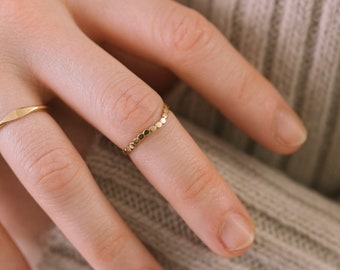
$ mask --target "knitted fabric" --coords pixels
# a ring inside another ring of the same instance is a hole
[[[159,195],[126,157],[104,137],[99,136],[87,158],[88,165],[102,190],[127,223],[166,269],[187,270],[218,270],[222,269],[259,270],[265,269],[316,270],[340,269],[340,208],[338,204],[299,184],[311,187],[340,201],[340,168],[339,164],[340,143],[340,0],[182,0],[181,2],[198,10],[211,20],[243,55],[278,88],[281,93],[302,118],[309,132],[309,139],[299,152],[288,157],[271,153],[251,140],[226,120],[210,105],[184,84],[177,86],[167,101],[178,115],[182,115],[189,122],[183,121],[186,127],[223,176],[231,185],[246,206],[256,224],[257,234],[254,246],[244,255],[235,259],[226,259],[212,253],[198,239],[178,216],[169,204]],[[51,233],[49,244],[39,268],[45,270],[91,269],[57,229]]]
[[[237,49],[265,76],[269,79],[301,117],[308,130],[308,140],[297,153],[288,157],[275,154],[258,145],[219,115],[217,111],[188,87],[183,85],[181,91],[177,91],[170,105],[176,111],[200,126],[208,129],[229,142],[266,163],[283,171],[296,181],[314,188],[330,196],[340,197],[340,168],[339,164],[340,148],[340,0],[234,0],[182,0],[182,2],[198,10],[214,23]]]
[[[136,234],[145,244],[166,269],[177,270],[224,270],[228,269],[261,270],[268,269],[272,270],[287,269],[293,270],[314,269],[330,270],[340,269],[340,206],[295,183],[280,172],[266,166],[212,136],[193,126],[185,124],[189,131],[223,176],[231,185],[248,209],[256,224],[257,234],[255,243],[251,250],[239,258],[233,259],[222,258],[214,254],[203,245],[171,207],[135,168],[132,162],[122,154],[120,150],[103,137],[99,137],[90,154],[87,161],[100,187],[117,210]],[[54,231],[45,259],[40,269],[62,270],[75,269],[90,269],[80,257],[75,255],[75,251],[59,232]],[[77,262],[77,268],[70,265]]]

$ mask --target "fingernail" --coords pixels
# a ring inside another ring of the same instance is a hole
[[[251,221],[247,219],[243,216],[239,214],[235,213],[230,213],[226,218],[225,222],[222,227],[221,234],[221,238],[226,248],[230,251],[237,251],[242,250],[248,247],[253,243],[255,236],[254,228],[251,224]]]
[[[300,119],[291,111],[286,109],[282,109],[277,112],[274,118],[273,126],[274,132],[275,137],[280,144],[291,146],[298,146],[304,143],[307,137],[307,132]]]

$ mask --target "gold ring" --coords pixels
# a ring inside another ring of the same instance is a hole
[[[47,106],[43,105],[38,105],[34,106],[30,106],[18,108],[12,111],[5,116],[0,122],[0,128],[4,127],[5,125],[22,118],[34,112],[47,109]]]
[[[155,132],[159,129],[166,124],[169,114],[170,110],[168,105],[164,104],[163,109],[163,111],[160,119],[155,124],[151,126],[147,129],[140,133],[123,149],[122,150],[125,155],[127,155],[131,153],[143,140],[151,134]]]

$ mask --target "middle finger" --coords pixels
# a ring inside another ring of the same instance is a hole
[[[125,0],[102,0],[98,1],[84,0],[80,6],[78,1],[68,0],[77,19],[82,27],[87,30],[91,27],[102,29],[92,37],[103,39],[131,53],[168,68],[185,81],[224,114],[227,118],[250,136],[269,149],[281,153],[291,153],[297,150],[306,139],[306,131],[301,121],[272,85],[243,58],[214,26],[200,14],[174,1],[166,0],[147,0],[143,1]],[[105,10],[100,9],[104,6]]]

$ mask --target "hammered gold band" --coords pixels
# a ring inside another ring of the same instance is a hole
[[[163,111],[160,119],[153,125],[146,129],[135,137],[123,150],[122,148],[123,153],[126,155],[130,154],[143,140],[151,134],[155,132],[159,129],[166,124],[169,114],[170,110],[168,105],[164,103],[163,110]]]
[[[12,111],[5,116],[0,122],[0,128],[1,128],[10,123],[17,120],[22,118],[34,112],[47,109],[47,106],[43,105],[37,105],[35,106],[30,106],[18,108]]]

